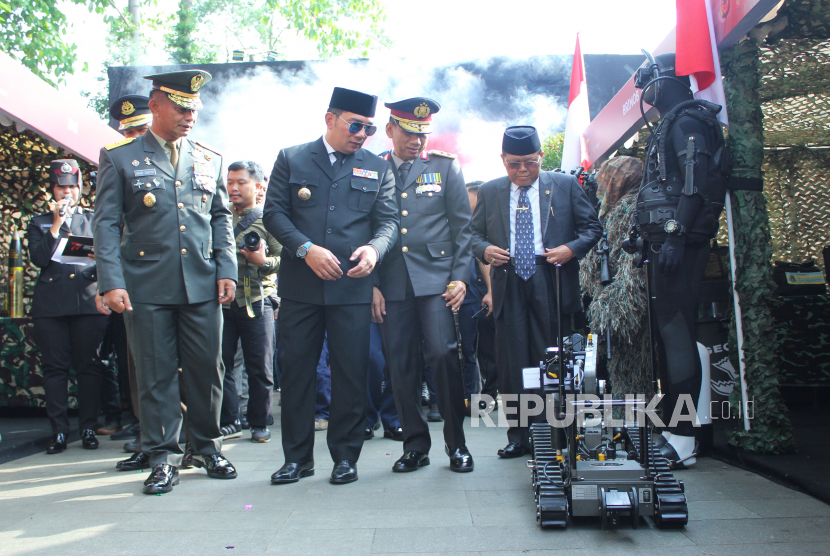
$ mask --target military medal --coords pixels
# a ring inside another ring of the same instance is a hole
[[[143,201],[146,207],[152,207],[154,206],[156,202],[156,198],[154,194],[151,192],[149,192],[144,196]]]
[[[158,187],[162,186],[158,179],[155,178],[151,181]]]
[[[149,157],[146,157],[144,160],[145,164],[150,165],[151,163],[151,161]]]
[[[139,165],[139,161],[138,160],[134,160],[130,163],[134,166],[138,166]]]
[[[308,188],[304,187],[298,191],[298,195],[301,200],[305,201],[309,200],[311,196],[311,192]]]

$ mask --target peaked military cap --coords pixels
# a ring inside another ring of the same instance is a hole
[[[171,101],[180,106],[192,110],[199,110],[203,108],[199,91],[202,86],[210,81],[212,77],[208,72],[201,70],[186,70],[145,76],[145,79],[152,80],[152,88],[159,90],[167,94]]]
[[[392,103],[385,103],[385,106],[390,109],[392,118],[406,131],[419,134],[428,134],[433,131],[432,118],[432,114],[437,113],[440,109],[440,105],[435,101],[431,99],[423,97],[416,97]]]
[[[63,186],[79,186],[80,182],[80,170],[77,161],[73,159],[58,159],[50,162],[49,179],[51,183]]]
[[[503,138],[502,149],[504,153],[520,156],[538,153],[541,149],[541,142],[536,129],[531,126],[511,126],[505,130]]]
[[[361,115],[370,118],[375,116],[377,101],[377,96],[339,87],[335,87],[329,104],[329,108],[334,108]]]
[[[112,105],[109,110],[111,117],[120,123],[118,130],[122,131],[129,128],[137,127],[152,123],[152,115],[148,106],[149,98],[141,95],[126,95],[117,99]]]

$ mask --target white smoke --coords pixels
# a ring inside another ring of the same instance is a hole
[[[384,131],[390,112],[382,104],[418,96],[431,97],[441,103],[441,111],[434,116],[435,130],[428,148],[458,153],[466,181],[489,180],[505,174],[500,158],[502,133],[508,125],[535,125],[542,137],[562,129],[566,110],[560,99],[549,94],[534,94],[523,88],[514,89],[508,100],[489,89],[482,78],[458,64],[451,64],[444,60],[441,66],[423,61],[393,59],[361,60],[333,59],[306,63],[304,69],[276,71],[265,65],[243,68],[231,74],[226,73],[207,84],[201,91],[206,110],[191,136],[222,151],[226,165],[237,160],[247,159],[257,161],[268,174],[281,148],[315,140],[325,132],[324,116],[334,86],[359,90],[379,97],[375,122],[379,131],[365,143],[368,150],[379,154],[392,146]],[[499,60],[499,70],[510,70],[525,62]],[[468,67],[487,67],[489,59],[473,63],[464,63]]]

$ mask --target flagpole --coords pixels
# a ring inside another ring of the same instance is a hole
[[[745,360],[744,362],[742,315],[739,294],[736,288],[736,275],[735,242],[730,191],[726,191],[725,206],[726,211],[731,273],[736,329],[739,364],[740,383],[743,407],[741,409],[743,415],[744,427],[745,431],[750,431],[750,421],[747,413],[748,401],[748,394],[745,373]]]

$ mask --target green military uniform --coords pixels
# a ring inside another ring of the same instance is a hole
[[[238,234],[235,239],[237,246],[241,244],[245,235],[250,231],[254,231],[265,241],[267,248],[267,257],[266,264],[256,268],[248,262],[241,252],[237,249],[238,281],[238,287],[236,291],[235,303],[240,307],[246,307],[245,291],[243,286],[247,267],[250,278],[250,299],[252,304],[258,302],[264,297],[268,297],[277,290],[276,279],[280,264],[282,245],[266,230],[261,218],[258,218],[246,229]],[[240,214],[232,211],[234,229],[241,219],[242,220],[252,212],[253,208],[246,209]]]
[[[99,273],[99,293],[126,288],[134,310],[124,312],[130,346],[135,359],[139,394],[142,446],[152,464],[179,464],[181,450],[177,442],[182,421],[177,367],[181,367],[188,404],[188,427],[195,452],[204,455],[219,454],[221,446],[219,418],[224,370],[221,363],[221,310],[218,300],[217,279],[238,279],[227,191],[222,175],[222,155],[204,144],[185,138],[177,139],[175,152],[152,131],[138,138],[120,141],[101,150],[94,234]],[[192,71],[154,76],[154,87],[167,93],[170,100],[190,110],[202,108],[195,91],[211,77],[206,72]],[[175,80],[184,74],[192,84],[191,92],[186,94]],[[179,159],[175,168],[171,156]]]

